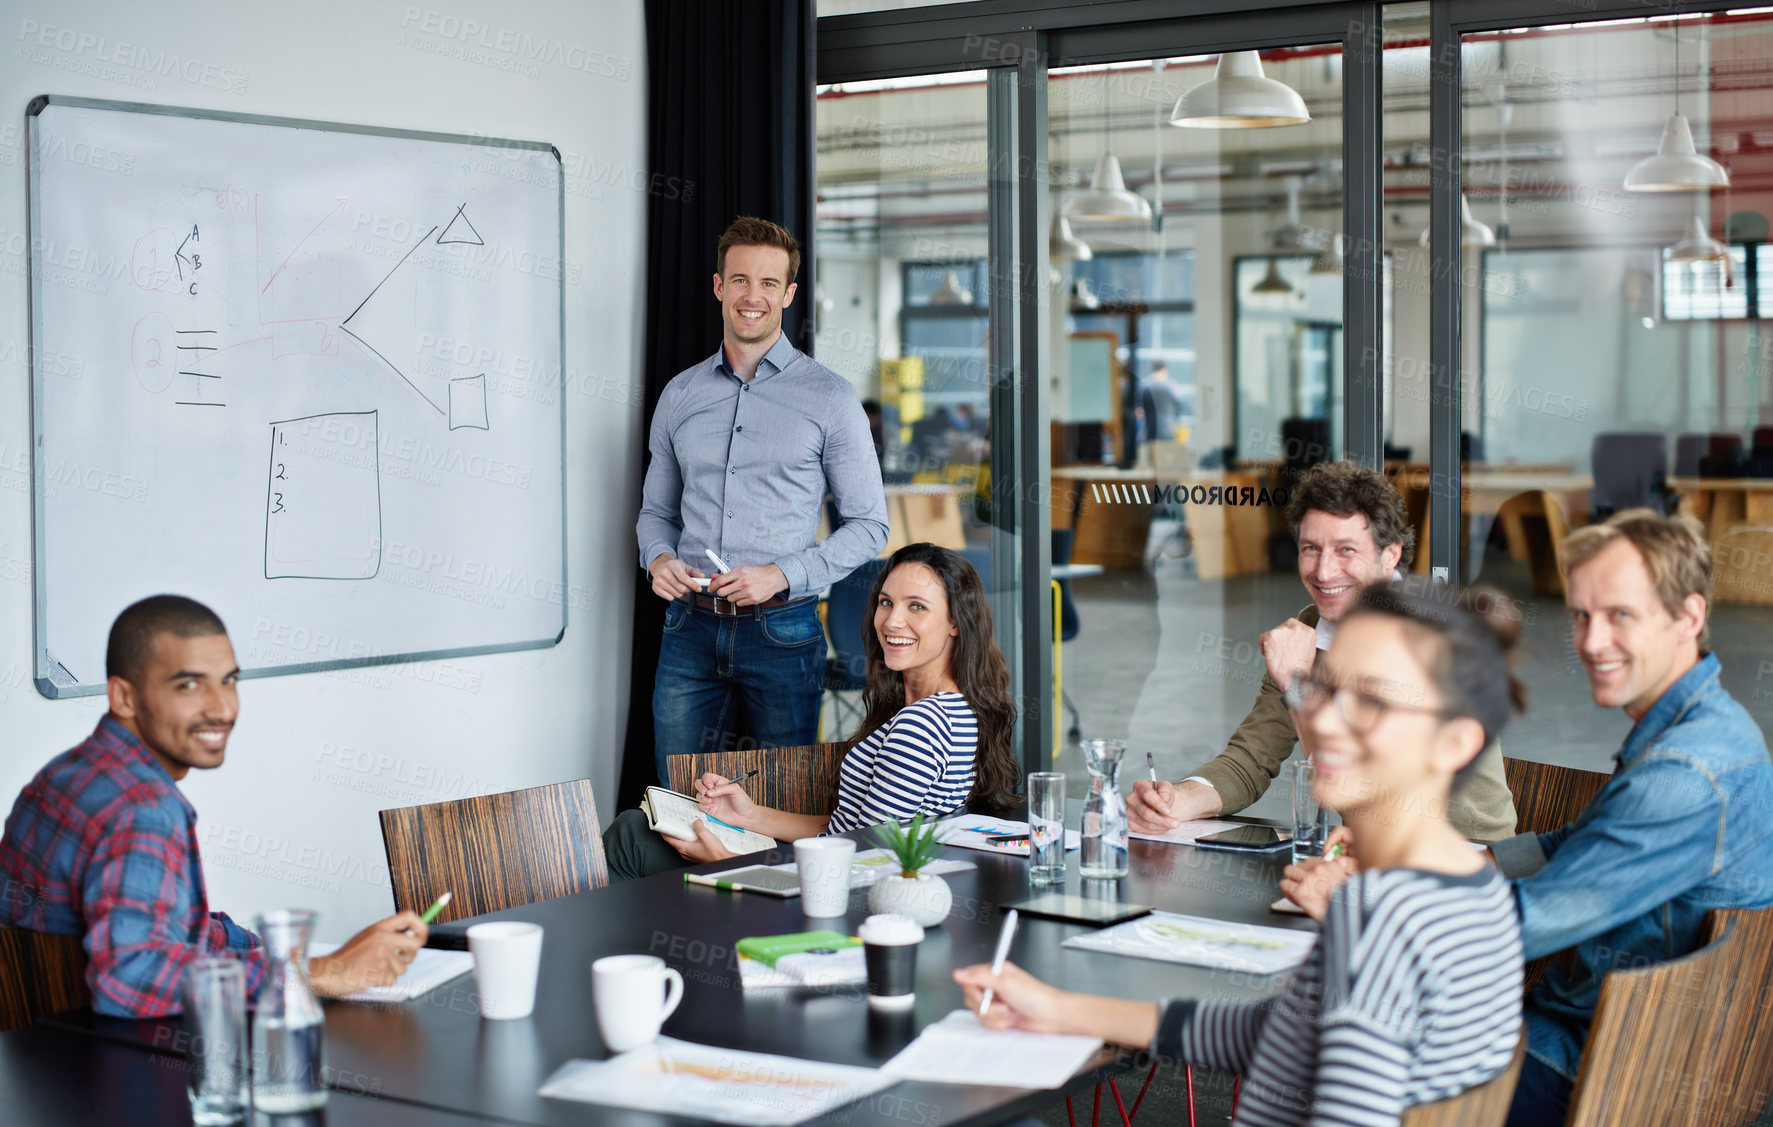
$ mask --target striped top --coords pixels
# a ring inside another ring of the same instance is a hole
[[[937,692],[902,708],[887,722],[855,745],[846,755],[840,769],[837,806],[830,819],[827,833],[842,833],[892,820],[902,822],[918,814],[945,815],[965,805],[974,784],[978,722],[964,695],[957,692]]]
[[[1519,928],[1507,884],[1492,866],[1465,877],[1405,869],[1361,872],[1333,894],[1319,941],[1281,995],[1262,1001],[1168,1001],[1163,1005],[1154,1052],[1245,1077],[1235,1127],[1294,1127],[1345,1124],[1382,1127],[1398,1124],[1405,1108],[1454,1096],[1499,1074],[1510,1061],[1520,1031],[1523,969]]]

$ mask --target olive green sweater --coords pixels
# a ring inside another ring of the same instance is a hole
[[[1225,814],[1238,813],[1261,797],[1291,754],[1297,741],[1297,733],[1278,684],[1265,671],[1254,705],[1228,741],[1225,751],[1190,774],[1208,780],[1219,793]],[[1475,772],[1451,801],[1447,817],[1456,830],[1474,841],[1491,842],[1515,835],[1516,811],[1505,780],[1501,744],[1495,743],[1479,755]],[[1319,617],[1315,604],[1299,612],[1298,619],[1315,629]]]

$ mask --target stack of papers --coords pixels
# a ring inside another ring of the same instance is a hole
[[[1194,820],[1184,822],[1173,829],[1161,834],[1150,834],[1133,831],[1128,832],[1130,837],[1137,839],[1192,845],[1199,837],[1235,828],[1243,823],[1218,820]]]
[[[920,1036],[880,1069],[896,1079],[953,1084],[978,1084],[1009,1087],[1051,1089],[1060,1087],[1093,1059],[1103,1043],[1098,1039],[1079,1035],[1041,1034],[1018,1030],[987,1030],[973,1011],[957,1010],[921,1031]]]
[[[1163,912],[1157,912],[1102,930],[1065,939],[1064,947],[1265,975],[1288,970],[1305,961],[1318,937],[1315,932],[1250,925]]]
[[[421,948],[407,970],[391,985],[369,988],[344,997],[348,1001],[373,1002],[397,1002],[413,999],[473,970],[473,956],[468,952]],[[330,955],[339,949],[340,944],[311,941],[306,951],[310,958]]]
[[[1002,842],[990,840],[995,835],[1027,835],[1030,827],[1027,822],[972,815],[962,815],[940,823],[938,832],[944,845],[1001,854],[1028,857],[1031,851],[1028,840]],[[1069,829],[1065,830],[1065,849],[1069,851],[1081,848],[1081,839],[1077,831]]]
[[[864,949],[858,945],[823,953],[809,952],[783,956],[773,966],[742,954],[738,960],[742,986],[746,989],[780,987],[824,987],[866,984]]]
[[[571,1060],[554,1073],[538,1092],[547,1097],[753,1127],[788,1127],[825,1114],[890,1087],[899,1079],[878,1070],[700,1045],[662,1037],[653,1044],[618,1055],[607,1061]]]

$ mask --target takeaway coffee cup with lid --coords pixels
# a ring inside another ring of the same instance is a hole
[[[894,914],[868,916],[857,931],[863,943],[870,1005],[891,1008],[909,1007],[914,1001],[916,951],[924,936],[924,929],[909,917]]]

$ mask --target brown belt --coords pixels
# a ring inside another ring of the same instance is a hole
[[[710,611],[718,615],[735,616],[785,606],[792,602],[799,602],[813,597],[803,595],[800,599],[790,600],[784,591],[757,604],[742,606],[721,597],[699,592],[692,595],[693,605],[698,609]]]

